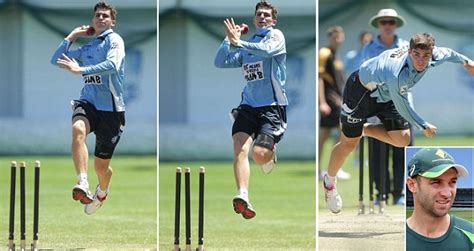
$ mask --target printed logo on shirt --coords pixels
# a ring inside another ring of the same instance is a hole
[[[87,75],[89,76],[84,76],[84,84],[88,85],[90,84],[94,84],[98,85],[102,84],[101,76],[97,75]]]
[[[259,61],[253,63],[243,64],[242,69],[243,69],[244,77],[245,78],[247,82],[255,81],[264,79],[263,68],[263,61]]]
[[[280,37],[277,33],[273,33],[275,34],[272,34],[271,39],[272,41],[276,42],[280,41]]]
[[[408,91],[408,86],[406,85],[402,86],[400,88],[400,94],[405,95]]]
[[[119,44],[116,42],[112,42],[110,49],[115,49],[119,47]]]
[[[390,54],[390,58],[399,58],[404,55],[407,51],[408,47],[404,46],[405,47],[402,47],[395,51],[394,53]]]

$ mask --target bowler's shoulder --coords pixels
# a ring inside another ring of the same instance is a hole
[[[277,29],[275,29],[275,28],[271,30],[268,34],[270,35],[271,39],[276,40],[280,40],[284,41],[285,40],[283,32],[281,30]]]
[[[118,33],[112,32],[107,37],[108,43],[109,41],[110,46],[112,49],[115,48],[124,47],[124,41],[120,35]]]
[[[119,41],[123,41],[123,39],[119,34],[115,32],[111,32],[107,37],[109,38],[107,39]]]

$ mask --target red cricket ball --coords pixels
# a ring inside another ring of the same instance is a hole
[[[243,23],[240,25],[241,32],[242,34],[246,34],[249,30],[249,28],[247,24]]]
[[[87,29],[86,34],[89,36],[91,36],[95,34],[95,29],[91,26]]]

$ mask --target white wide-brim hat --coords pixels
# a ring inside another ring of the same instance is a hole
[[[403,26],[405,22],[404,18],[401,16],[399,16],[397,12],[393,9],[381,9],[377,14],[370,19],[369,24],[376,28],[378,28],[378,23],[380,19],[387,18],[395,19],[397,28]]]

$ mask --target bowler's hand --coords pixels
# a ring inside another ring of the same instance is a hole
[[[241,30],[235,23],[233,19],[234,18],[228,19],[228,18],[224,20],[224,30],[228,39],[229,39],[230,43],[235,46],[239,43],[241,35]]]
[[[67,70],[75,74],[81,74],[81,72],[79,64],[73,59],[68,58],[65,54],[62,54],[62,57],[57,60],[57,62],[58,66]]]
[[[427,123],[426,129],[423,130],[423,132],[426,138],[427,137],[432,137],[436,134],[437,130],[437,127],[431,124]]]
[[[71,42],[74,42],[77,38],[85,36],[89,36],[87,35],[87,31],[89,27],[88,25],[83,25],[79,27],[77,27],[71,31],[71,33],[65,38]]]
[[[465,62],[464,65],[465,69],[473,76],[474,76],[474,61],[467,61],[469,62]]]

